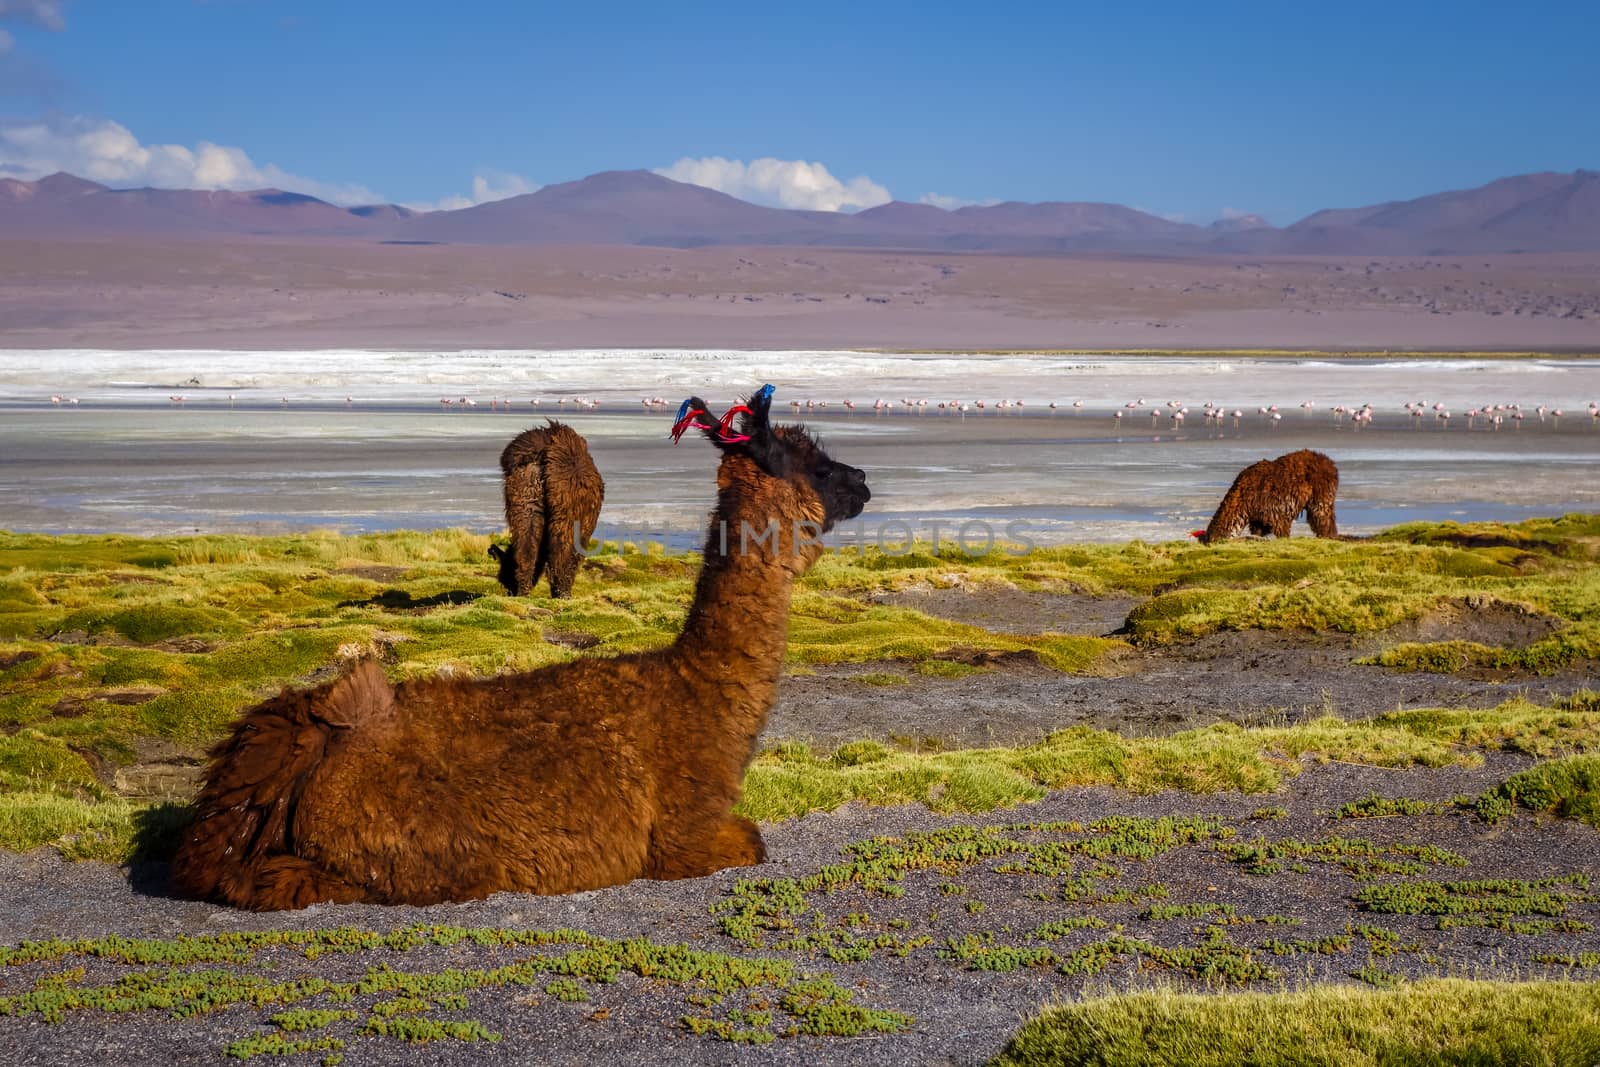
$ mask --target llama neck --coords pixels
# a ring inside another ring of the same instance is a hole
[[[725,491],[712,518],[695,596],[683,630],[674,648],[685,676],[717,707],[738,721],[726,723],[732,731],[749,733],[752,744],[773,704],[787,644],[788,612],[794,579],[804,571],[806,562],[795,556],[792,521],[738,500],[738,494]]]

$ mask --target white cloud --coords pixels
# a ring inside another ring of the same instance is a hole
[[[971,200],[929,192],[919,198],[918,203],[934,206],[947,211],[952,211],[962,207],[975,206],[987,207],[1001,203],[998,199]]]
[[[492,170],[478,172],[473,178],[471,195],[454,194],[433,202],[411,202],[403,205],[417,211],[457,210],[538,191],[542,186],[514,173]]]
[[[823,164],[766,157],[746,162],[713,156],[697,159],[683,158],[668,167],[656,169],[656,173],[672,179],[717,190],[746,201],[777,207],[826,211],[856,211],[886,203],[892,199],[887,189],[862,175],[843,182],[833,176]]]
[[[62,31],[66,27],[62,12],[63,0],[0,0],[0,19],[10,19],[54,31]]]
[[[311,195],[339,204],[374,203],[382,198],[363,185],[327,183],[290,173],[270,164],[258,164],[241,148],[202,141],[191,147],[174,144],[143,144],[129,129],[110,119],[74,116],[62,118],[0,122],[0,174],[32,179],[61,170],[115,187],[153,187],[245,190],[270,187]]]

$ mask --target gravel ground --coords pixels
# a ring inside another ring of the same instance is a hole
[[[1150,901],[1087,903],[1061,899],[1062,876],[998,874],[999,860],[907,873],[903,897],[882,896],[855,886],[807,897],[835,930],[845,915],[859,915],[867,934],[905,922],[905,934],[932,938],[902,958],[882,949],[863,962],[839,962],[820,952],[755,950],[722,932],[708,910],[743,877],[800,877],[841,860],[841,848],[863,839],[950,827],[1130,816],[1215,815],[1242,840],[1360,837],[1381,845],[1422,842],[1458,852],[1468,866],[1432,866],[1419,877],[1447,880],[1586,875],[1600,882],[1600,843],[1587,825],[1520,815],[1489,827],[1465,812],[1336,821],[1324,813],[1369,793],[1437,800],[1477,793],[1525,763],[1500,755],[1477,769],[1389,770],[1342,764],[1311,766],[1285,793],[1271,797],[1167,794],[1137,797],[1099,788],[1061,791],[1037,805],[983,816],[944,818],[919,808],[868,809],[856,806],[766,829],[771,858],[763,867],[673,883],[641,883],[553,899],[503,894],[480,902],[430,907],[319,906],[297,913],[257,915],[168,898],[161,867],[130,873],[98,863],[65,864],[51,853],[0,854],[0,879],[8,888],[0,941],[107,935],[163,937],[351,925],[386,930],[415,923],[543,929],[574,928],[609,938],[638,937],[739,956],[792,958],[803,971],[829,973],[864,1006],[908,1013],[916,1020],[901,1033],[846,1038],[795,1036],[755,1048],[688,1033],[678,1019],[694,1012],[689,988],[624,973],[616,983],[590,986],[585,1003],[564,1003],[535,989],[469,991],[469,1008],[436,1017],[477,1019],[504,1039],[494,1044],[441,1041],[423,1047],[346,1033],[350,1063],[606,1062],[612,1063],[982,1064],[1000,1049],[1021,1020],[1051,1001],[1083,992],[1192,981],[1179,972],[1125,956],[1094,977],[1068,977],[1049,965],[992,973],[940,956],[947,939],[991,933],[997,945],[1038,946],[1027,934],[1041,923],[1090,914],[1162,946],[1193,946],[1204,940],[1201,919],[1141,919]],[[1555,973],[1535,956],[1600,951],[1595,930],[1529,935],[1474,928],[1439,930],[1434,917],[1357,912],[1351,897],[1363,884],[1333,864],[1311,863],[1309,872],[1252,876],[1201,840],[1150,860],[1112,858],[1097,891],[1164,883],[1168,903],[1216,902],[1253,916],[1279,915],[1301,920],[1293,926],[1247,923],[1222,928],[1280,974],[1255,986],[1343,980],[1370,963],[1397,976]],[[0,1063],[217,1063],[230,1042],[266,1030],[273,1009],[237,1007],[181,1021],[157,1010],[122,1016],[78,1011],[54,1026],[34,1016],[0,1018]],[[268,962],[276,980],[306,974],[351,979],[380,964],[415,972],[500,965],[529,957],[535,949],[457,946],[399,952],[377,949],[308,962],[291,950],[273,950],[238,970],[252,973]],[[1373,958],[1359,939],[1349,949],[1278,956],[1258,946],[1267,938],[1312,940],[1343,934],[1351,921],[1393,929],[1416,949]],[[91,985],[143,968],[92,959],[9,967],[0,978],[0,996],[27,991],[41,975],[82,963]],[[1110,934],[1112,928],[1075,930],[1052,947],[1061,954]],[[1600,917],[1594,898],[1585,893],[1564,915],[1591,925]],[[1287,811],[1280,819],[1251,818],[1265,804]]]
[[[825,749],[860,738],[913,743],[929,738],[950,747],[1028,744],[1057,729],[1086,724],[1132,736],[1162,735],[1223,721],[1254,725],[1294,722],[1331,712],[1346,718],[1364,718],[1407,707],[1491,707],[1518,695],[1541,701],[1595,685],[1595,664],[1586,664],[1549,675],[1480,671],[1437,674],[1396,671],[1353,662],[1397,643],[1458,638],[1509,647],[1533,642],[1550,631],[1546,619],[1510,611],[1465,612],[1450,606],[1434,616],[1375,635],[1247,630],[1219,632],[1171,647],[1129,650],[1114,666],[1115,677],[1066,675],[1044,667],[1027,654],[1002,657],[981,674],[954,679],[917,675],[912,664],[842,664],[818,667],[815,674],[786,679],[764,740],[803,740]],[[999,632],[1104,635],[1119,629],[1138,599],[983,588],[890,593],[880,600]],[[876,687],[858,680],[862,674],[902,673],[908,684]]]
[[[356,997],[356,1020],[333,1023],[325,1032],[347,1040],[344,1063],[609,1063],[981,1064],[997,1053],[1023,1020],[1051,1002],[1088,992],[1171,984],[1217,989],[1221,983],[1132,951],[1093,975],[1066,975],[1056,963],[1118,932],[1168,949],[1197,947],[1214,934],[1208,918],[1159,919],[1150,904],[1217,904],[1258,920],[1216,926],[1243,958],[1277,972],[1251,988],[1346,980],[1369,966],[1397,977],[1569,974],[1537,957],[1600,952],[1600,904],[1588,889],[1571,886],[1560,918],[1579,922],[1572,930],[1519,933],[1480,927],[1439,928],[1438,917],[1363,912],[1354,897],[1366,883],[1335,863],[1308,861],[1308,870],[1255,875],[1216,850],[1220,838],[1192,841],[1148,859],[1072,855],[1071,870],[1000,873],[1004,855],[905,872],[899,897],[855,885],[807,894],[796,930],[755,947],[727,933],[710,910],[747,878],[801,878],[844,860],[851,843],[956,827],[1079,821],[1072,832],[1006,831],[1012,840],[1081,842],[1117,836],[1088,826],[1105,817],[1213,816],[1234,842],[1362,838],[1378,849],[1429,844],[1459,854],[1464,867],[1436,860],[1408,874],[1379,874],[1378,881],[1588,877],[1600,884],[1600,839],[1588,825],[1519,814],[1491,826],[1448,804],[1422,814],[1360,820],[1332,819],[1332,809],[1370,794],[1435,801],[1476,794],[1527,764],[1523,757],[1492,754],[1482,767],[1396,770],[1337,763],[1312,764],[1279,795],[1132,795],[1102,788],[1062,790],[1035,805],[980,816],[942,817],[919,807],[876,809],[856,805],[764,829],[770,858],[762,867],[672,883],[645,882],[558,898],[511,895],[440,907],[317,906],[298,913],[252,914],[170,898],[164,865],[127,870],[96,863],[65,863],[51,851],[0,854],[0,946],[47,938],[208,936],[236,932],[358,927],[383,931],[419,924],[540,930],[574,929],[609,939],[639,938],[737,957],[789,960],[803,973],[830,975],[864,1007],[911,1015],[903,1031],[851,1037],[787,1036],[781,991],[756,987],[708,1007],[702,986],[622,972],[613,983],[584,984],[585,1001],[562,1002],[544,985],[468,989],[465,1009],[433,1009],[430,1018],[479,1021],[501,1041],[411,1043],[356,1033],[381,993]],[[958,745],[1028,742],[1057,727],[1082,723],[1133,733],[1162,733],[1222,719],[1251,723],[1293,720],[1331,708],[1350,717],[1421,705],[1492,705],[1517,692],[1539,697],[1593,683],[1586,671],[1542,679],[1397,674],[1350,663],[1373,646],[1338,635],[1223,633],[1181,647],[1129,653],[1112,679],[1063,676],[1013,656],[965,679],[922,678],[894,663],[835,668],[787,680],[767,737],[805,737],[825,743],[862,737],[941,738]],[[0,1015],[0,1064],[218,1064],[232,1041],[273,1032],[274,1007],[233,1006],[183,1019],[166,1010],[71,1012],[54,1024],[35,1014]],[[378,966],[416,974],[497,966],[568,953],[575,946],[507,947],[463,943],[399,950],[372,948],[310,960],[291,946],[266,947],[244,962],[184,966],[288,978],[358,979]],[[1008,607],[951,599],[917,605],[992,628],[1114,630],[1133,602],[1011,594]],[[0,967],[0,997],[16,997],[70,968],[67,985],[99,986],[162,967],[86,957]],[[688,1032],[685,1015],[727,1019],[731,1011],[771,1011],[776,1041],[755,1047]],[[861,959],[832,958],[825,950],[770,948],[772,940],[810,931],[814,917],[840,938],[895,937],[905,954],[881,947]],[[970,936],[979,947],[1051,948],[1058,961],[995,972],[947,951]],[[1352,922],[1393,930],[1403,950],[1381,955],[1367,939],[1274,952],[1268,943],[1343,937]],[[1032,935],[1041,924],[1089,916],[1109,925],[1074,929],[1053,941]],[[910,684],[874,688],[854,675],[904,669]],[[1102,899],[1117,889],[1146,894],[1120,902]],[[322,1063],[322,1053],[304,1052],[289,1062]],[[341,1007],[318,997],[300,1007]]]

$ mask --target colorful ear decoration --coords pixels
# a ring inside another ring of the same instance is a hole
[[[710,432],[720,444],[736,444],[750,441],[750,435],[736,432],[732,426],[733,421],[738,414],[756,414],[747,404],[735,404],[726,411],[715,428],[700,426]],[[688,429],[697,425],[698,417],[709,414],[704,408],[696,407],[696,398],[691,397],[683,402],[678,411],[675,422],[668,434],[676,444]],[[751,402],[769,402],[775,388],[772,384],[766,384],[751,397]]]
[[[1200,538],[1206,534],[1206,529],[1197,529],[1189,531],[1189,536],[1195,538]]]
[[[679,409],[673,426],[669,432],[669,436],[677,444],[685,432],[691,427],[695,425],[698,418],[708,413],[702,408],[695,407],[695,398],[685,399]]]
[[[749,440],[749,435],[735,432],[731,425],[735,417],[740,413],[753,414],[750,408],[743,404],[736,404],[728,409],[721,418],[717,432],[720,440],[726,443],[740,443]]]
[[[725,443],[739,443],[750,440],[749,435],[735,432],[732,428],[733,419],[740,413],[754,415],[756,414],[748,404],[768,404],[776,387],[769,383],[764,385],[752,396],[747,404],[735,404],[721,418],[718,430],[719,437]]]

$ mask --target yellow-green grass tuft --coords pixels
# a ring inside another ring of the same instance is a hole
[[[1582,820],[1600,830],[1600,754],[1589,753],[1544,762],[1512,776],[1477,799],[1477,807],[1481,813],[1506,814],[1514,804],[1536,811]]]
[[[1146,794],[1164,790],[1272,792],[1298,773],[1306,761],[1334,759],[1384,766],[1479,764],[1484,750],[1505,749],[1539,755],[1600,749],[1600,711],[1581,695],[1545,708],[1517,699],[1493,709],[1432,709],[1398,712],[1365,720],[1347,721],[1331,716],[1292,726],[1249,728],[1225,723],[1163,737],[1127,737],[1082,726],[1057,732],[1034,745],[931,753],[892,750],[870,742],[848,745],[831,755],[820,755],[803,745],[787,744],[757,756],[748,770],[740,812],[759,821],[778,821],[854,801],[877,805],[921,803],[937,811],[988,811],[1042,798],[1051,789],[1104,784]]]
[[[1289,992],[1212,995],[1159,991],[1112,995],[1051,1009],[1027,1023],[993,1062],[994,1067],[1029,1067],[1046,1064],[1077,1067],[1235,1067],[1423,1067],[1427,1065],[1518,1065],[1522,1067],[1584,1067],[1600,1061],[1600,984],[1553,981],[1523,982],[1432,979],[1385,989],[1336,985]]]

